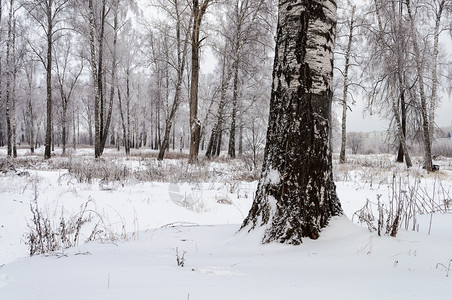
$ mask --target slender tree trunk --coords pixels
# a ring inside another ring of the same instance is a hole
[[[232,70],[228,70],[226,73],[227,56],[225,52],[223,63],[222,72],[222,80],[220,94],[220,102],[218,106],[218,109],[215,123],[212,129],[211,137],[208,144],[206,152],[206,156],[209,158],[213,156],[219,156],[220,151],[222,134],[223,112],[225,107],[226,101],[226,95],[232,75]]]
[[[169,147],[169,142],[171,131],[173,124],[179,105],[181,101],[181,88],[182,80],[178,80],[183,78],[178,78],[177,86],[176,87],[176,91],[170,113],[166,121],[164,135],[161,147],[159,149],[158,160],[163,160],[166,151]],[[173,141],[173,147],[174,145],[174,139]]]
[[[46,5],[47,10],[46,14],[47,20],[47,44],[46,67],[46,94],[47,92],[46,101],[47,105],[46,106],[47,112],[46,114],[47,118],[46,125],[45,148],[44,158],[47,159],[51,158],[52,132],[52,106],[53,102],[52,97],[52,62],[53,30],[53,18],[52,9],[53,1],[49,1]]]
[[[156,127],[155,148],[157,150],[161,149],[161,117],[162,103],[162,99],[159,99],[159,104],[157,108],[156,119]]]
[[[121,119],[122,123],[123,133],[123,139],[126,155],[129,155],[130,153],[130,145],[129,141],[128,130],[126,126],[126,123],[123,110],[122,103],[121,93],[118,87],[118,98],[120,114]]]
[[[105,122],[101,130],[102,130],[100,149],[100,154],[101,156],[104,150],[110,126],[113,108],[114,94],[116,81],[117,55],[117,41],[119,26],[118,27],[119,0],[116,0],[115,4],[114,21],[113,28],[114,32],[113,45],[113,49],[111,69],[111,85],[110,90],[109,103],[107,115]],[[103,115],[101,119],[103,119]]]
[[[279,0],[278,24],[268,130],[262,172],[254,201],[248,216],[241,227],[250,230],[260,226],[266,226],[262,243],[275,241],[291,244],[300,244],[303,237],[318,238],[322,228],[326,226],[332,216],[341,214],[342,210],[337,196],[332,174],[332,162],[329,136],[331,112],[332,90],[333,53],[336,17],[336,3],[332,0],[303,0],[291,1]]]
[[[231,125],[229,133],[228,154],[230,158],[234,158],[236,157],[235,148],[236,141],[235,137],[236,129],[236,121],[238,109],[238,105],[239,83],[239,66],[240,60],[238,56],[234,65],[233,64],[234,69],[233,92],[232,106]]]
[[[233,93],[232,106],[231,125],[229,133],[228,154],[230,158],[235,158],[235,143],[236,121],[238,105],[238,95],[239,87],[238,82],[239,71],[241,43],[240,38],[241,33],[242,29],[242,19],[240,16],[239,2],[237,1],[235,10],[236,10],[236,33],[236,39],[234,47],[234,54],[235,54],[233,66],[234,79],[233,80]]]
[[[200,30],[202,19],[211,0],[201,0],[200,4],[198,0],[192,0],[193,27],[191,39],[192,39],[192,49],[191,70],[190,99],[189,103],[190,111],[190,142],[189,163],[196,163],[198,159],[199,148],[201,136],[201,126],[197,111],[198,111],[198,96],[199,74],[199,53],[201,41],[200,38]]]
[[[32,103],[31,98],[31,94],[29,94],[28,99],[28,108],[30,120],[30,141],[29,143],[31,154],[34,154],[35,147],[34,144],[34,116]]]
[[[89,24],[90,46],[90,60],[92,75],[94,86],[94,121],[95,125],[94,132],[94,142],[95,158],[99,158],[101,155],[100,143],[101,139],[100,132],[100,89],[98,75],[98,71],[96,61],[95,43],[94,26],[95,28],[94,19],[94,15],[93,0],[88,0],[89,12]]]
[[[153,151],[154,149],[154,142],[153,140],[154,136],[153,129],[154,129],[152,124],[153,124],[154,119],[153,116],[154,115],[153,112],[152,103],[151,105],[150,122],[150,131],[149,135],[150,147]]]
[[[16,100],[16,83],[17,75],[16,54],[16,41],[15,43],[16,37],[16,22],[14,19],[13,23],[13,27],[12,50],[12,58],[14,61],[14,68],[12,76],[12,80],[11,103],[11,112],[12,116],[11,116],[12,146],[12,155],[15,159],[17,156],[17,131]]]
[[[62,148],[62,155],[65,155],[66,153],[67,132],[67,108],[68,102],[67,104],[67,99],[65,99],[63,104],[62,107]]]
[[[76,143],[77,145],[76,136],[76,126],[75,109],[75,105],[73,105],[72,108],[72,121],[73,137],[73,149],[76,150]]]
[[[345,154],[346,146],[346,138],[347,132],[346,128],[347,114],[348,105],[347,101],[348,95],[348,89],[349,81],[348,76],[350,64],[351,48],[353,40],[354,22],[354,18],[356,7],[357,6],[353,6],[349,24],[349,34],[347,47],[345,55],[344,83],[343,91],[342,114],[342,122],[341,143],[341,147],[340,152],[339,163],[346,163],[346,152]]]
[[[13,4],[13,0],[10,0],[10,4],[8,22],[8,34],[6,44],[6,112],[7,134],[7,155],[11,158],[13,150],[12,147],[12,133],[11,118],[12,120],[11,111],[11,67],[11,52],[12,34]]]
[[[405,144],[406,143],[407,125],[406,127],[407,115],[407,109],[405,99],[405,93],[402,86],[401,87],[401,83],[399,80],[400,90],[401,88],[400,95],[400,106],[401,124],[403,136],[405,140]],[[400,141],[397,159],[396,161],[402,163],[404,162],[404,158],[405,154],[404,148],[402,144],[402,141]]]
[[[235,13],[236,32],[234,50],[233,73],[234,73],[233,88],[232,110],[231,121],[231,126],[229,132],[228,154],[230,158],[235,158],[236,154],[235,148],[236,140],[236,122],[238,110],[239,84],[239,76],[240,58],[243,46],[247,43],[254,23],[258,17],[262,7],[264,6],[265,0],[260,0],[254,8],[254,10],[250,19],[246,27],[244,23],[251,11],[250,10],[249,1],[243,2],[245,1],[236,0]]]
[[[94,143],[93,142],[94,138],[93,135],[93,122],[91,114],[91,112],[89,112],[88,121],[88,142],[90,146],[93,146]]]
[[[130,87],[129,70],[127,70],[126,87],[126,107],[127,127],[127,154],[130,154],[131,142],[130,138],[131,136],[130,116]]]
[[[397,129],[397,134],[400,141],[405,158],[405,162],[407,167],[408,168],[412,167],[412,164],[408,149],[406,142],[406,138],[399,115],[398,99],[395,93],[395,88],[396,90],[395,84],[393,84],[389,87],[391,88],[392,106],[393,112],[395,117]],[[392,80],[393,83],[396,80]]]
[[[29,124],[29,133],[28,131],[29,139],[29,145],[31,153],[32,154],[34,154],[35,146],[35,135],[34,128],[35,118],[33,110],[33,103],[32,99],[34,75],[35,70],[34,65],[30,65],[32,66],[30,68],[26,68],[25,74],[27,79],[27,85],[26,106]]]
[[[102,0],[101,12],[100,19],[100,29],[99,34],[97,38],[98,44],[98,52],[97,65],[98,63],[97,72],[97,82],[99,97],[99,126],[99,144],[94,147],[98,148],[99,156],[101,156],[103,151],[102,142],[104,139],[103,135],[104,135],[105,109],[104,84],[104,67],[103,63],[104,41],[105,28],[106,16],[106,0]]]
[[[191,81],[192,79],[190,94],[190,133],[191,131],[190,140],[190,162],[195,163],[198,158],[199,147],[200,141],[200,133],[201,125],[198,118],[197,114],[198,106],[198,93],[199,71],[199,40],[198,36],[199,32],[193,32],[192,55],[192,74]]]
[[[388,82],[392,103],[391,105],[396,123],[396,132],[400,145],[397,161],[403,162],[403,155],[405,158],[405,163],[408,169],[412,166],[411,160],[406,142],[406,106],[404,94],[403,68],[402,55],[405,50],[401,40],[396,40],[395,45],[397,65],[397,72],[388,77]],[[374,0],[376,11],[377,22],[379,30],[378,35],[380,43],[384,43],[384,31],[379,8],[378,1]],[[402,29],[401,24],[402,6],[400,2],[400,16],[396,27],[391,30],[399,33]],[[401,108],[399,110],[399,99],[396,95],[396,90],[400,90],[400,104]],[[387,62],[392,61],[392,58],[385,56],[384,59]]]
[[[158,160],[163,160],[165,152],[169,146],[169,140],[171,131],[177,111],[182,99],[181,94],[181,90],[182,86],[186,60],[188,45],[188,39],[186,39],[183,46],[181,44],[181,24],[179,10],[176,2],[175,6],[177,26],[176,29],[177,55],[178,59],[177,72],[176,89],[171,109],[169,115],[166,120],[163,142],[162,143],[162,147],[160,147],[158,156]],[[174,149],[174,129],[173,131],[173,151]]]
[[[432,74],[432,95],[430,104],[429,119],[429,134],[430,142],[433,142],[434,137],[435,125],[435,119],[437,99],[438,82],[437,67],[438,63],[439,45],[439,37],[440,33],[441,19],[446,1],[442,0],[439,4],[438,12],[437,10],[436,15],[435,23],[434,40],[433,51]]]
[[[239,135],[238,148],[238,152],[239,156],[242,156],[243,154],[243,142],[244,136],[243,132],[244,130],[243,113],[240,113],[239,118]],[[240,111],[244,111],[241,108],[241,106],[239,106]]]
[[[411,9],[410,0],[407,0],[407,4],[408,14],[410,18],[412,38],[415,58],[417,73],[418,77],[419,91],[421,103],[421,107],[422,123],[424,143],[424,165],[425,169],[429,172],[433,171],[432,155],[431,146],[430,134],[429,132],[430,128],[428,116],[427,105],[427,101],[424,87],[424,83],[423,66],[421,60],[421,56],[418,44],[416,26],[415,28],[413,13],[412,15]]]

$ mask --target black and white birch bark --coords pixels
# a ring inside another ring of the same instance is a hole
[[[279,0],[277,36],[269,121],[262,173],[251,210],[242,225],[242,230],[251,230],[262,226],[266,228],[262,242],[266,243],[274,241],[291,244],[300,244],[303,237],[318,239],[322,228],[326,226],[331,217],[343,213],[337,196],[332,174],[332,165],[329,135],[332,97],[332,81],[333,57],[336,17],[336,4],[334,0]]]

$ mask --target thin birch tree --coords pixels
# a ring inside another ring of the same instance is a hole
[[[352,8],[350,16],[346,21],[347,25],[346,26],[348,30],[348,37],[347,46],[344,54],[345,62],[343,73],[343,88],[341,106],[342,104],[342,113],[341,136],[341,146],[340,150],[339,163],[346,163],[346,156],[347,134],[347,129],[346,125],[347,121],[347,111],[349,108],[348,100],[349,86],[349,71],[351,63],[350,61],[352,52],[352,45],[354,40],[354,36],[356,28],[356,21],[355,17],[356,5],[352,5]]]

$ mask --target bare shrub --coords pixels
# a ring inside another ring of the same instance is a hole
[[[8,173],[12,172],[15,173],[16,171],[16,169],[10,158],[2,158],[4,159],[0,159],[0,172],[5,174]]]
[[[103,159],[93,160],[75,160],[69,159],[66,167],[71,175],[75,177],[78,182],[83,183],[93,183],[93,179],[98,179],[105,183],[107,182],[120,181],[126,181],[130,177],[131,171],[128,167],[115,163],[111,161],[107,161]]]
[[[443,268],[446,272],[446,277],[449,277],[449,273],[451,269],[452,259],[450,259],[448,263],[442,264],[444,263],[437,263],[436,268],[437,270],[438,268],[439,267]]]
[[[28,224],[28,230],[25,234],[26,243],[29,247],[29,256],[49,253],[77,246],[81,242],[86,243],[91,241],[110,242],[114,242],[118,240],[127,240],[131,237],[137,236],[138,232],[138,227],[137,220],[134,221],[134,232],[129,235],[126,232],[125,223],[122,224],[122,232],[118,234],[111,224],[106,225],[102,216],[94,210],[90,209],[89,206],[94,201],[90,198],[80,206],[80,211],[68,217],[62,211],[59,218],[53,218],[39,207],[38,202],[38,193],[35,181],[34,194],[34,199],[30,204],[30,208],[32,216]]]
[[[368,200],[363,208],[354,213],[353,217],[358,217],[358,222],[366,224],[370,231],[377,231],[379,236],[383,234],[389,235],[395,237],[401,227],[406,230],[418,230],[417,216],[421,215],[437,213],[450,213],[451,209],[450,205],[451,201],[449,190],[444,187],[442,183],[435,178],[431,190],[426,187],[421,186],[421,180],[418,178],[412,181],[408,176],[405,180],[399,176],[398,178],[394,173],[392,182],[388,187],[388,202],[386,206],[381,200],[381,195],[377,195],[377,203]],[[378,218],[374,214],[375,209],[378,213]],[[377,225],[375,227],[375,221],[377,221]]]
[[[178,249],[176,246],[176,261],[178,266],[180,267],[184,267],[185,265],[185,254],[188,252],[184,251],[183,251],[182,255],[179,255]]]
[[[374,224],[375,218],[372,208],[372,203],[367,198],[366,204],[359,210],[354,213],[352,217],[352,221],[354,221],[354,218],[357,217],[360,224],[365,223],[371,232],[377,230],[377,229]]]
[[[53,223],[49,217],[38,207],[37,195],[36,191],[34,201],[30,204],[30,208],[32,215],[31,223],[28,224],[28,233],[25,234],[26,242],[29,246],[29,254],[30,256],[48,253],[54,251],[73,247],[78,245],[80,237],[80,232],[84,224],[89,221],[89,217],[86,216],[87,208],[89,201],[82,206],[80,212],[66,220],[62,212],[58,224]],[[94,228],[92,236],[96,231]]]

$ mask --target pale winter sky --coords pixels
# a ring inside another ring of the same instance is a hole
[[[357,100],[356,105],[352,106],[352,111],[347,111],[347,131],[351,132],[354,131],[364,132],[383,131],[387,130],[389,122],[376,114],[371,116],[368,112],[364,110],[365,106],[362,100]],[[435,122],[438,127],[446,127],[452,125],[452,98],[443,92],[440,96],[441,102],[438,107]],[[342,114],[342,109],[337,105],[336,113],[340,121]]]

